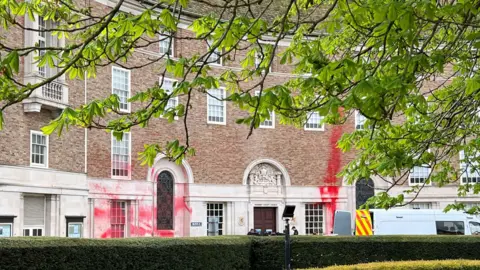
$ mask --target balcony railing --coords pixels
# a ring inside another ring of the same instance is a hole
[[[42,96],[43,98],[52,100],[63,103],[64,99],[63,100],[64,90],[64,85],[57,82],[52,82],[43,86],[42,87]]]
[[[68,89],[67,85],[61,82],[57,81],[53,81],[38,88],[30,95],[30,97],[23,101],[24,107],[24,112],[40,112],[41,108],[53,111],[62,110],[68,106]],[[38,77],[31,81],[36,84],[38,81]]]

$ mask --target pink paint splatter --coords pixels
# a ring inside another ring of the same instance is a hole
[[[341,150],[337,147],[337,143],[343,133],[343,126],[335,126],[332,131],[329,141],[330,149],[328,162],[326,175],[323,180],[324,186],[319,187],[320,196],[322,200],[322,202],[326,203],[326,215],[327,219],[326,228],[326,233],[329,234],[333,231],[333,226],[334,214],[336,210],[339,190],[339,186],[337,185],[338,179],[337,175],[341,168]]]

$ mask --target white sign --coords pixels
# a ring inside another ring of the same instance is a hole
[[[191,227],[201,227],[202,226],[202,222],[191,222]]]

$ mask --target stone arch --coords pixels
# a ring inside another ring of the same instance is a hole
[[[260,159],[255,160],[248,165],[244,172],[244,174],[242,184],[244,185],[248,185],[249,183],[249,177],[250,173],[253,169],[257,167],[257,165],[266,164],[271,166],[275,168],[282,174],[283,183],[280,184],[284,186],[289,186],[291,185],[291,181],[288,173],[286,169],[282,164],[275,160],[266,158],[262,158]]]
[[[150,167],[147,177],[147,181],[156,182],[159,173],[163,171],[168,171],[172,174],[174,179],[176,183],[190,183],[188,184],[194,183],[194,179],[193,172],[189,164],[186,160],[183,160],[181,165],[178,165],[174,162],[169,161],[163,154],[159,154],[156,158],[152,167]]]
[[[357,181],[356,181],[355,185],[356,203],[356,209],[360,209],[358,208],[365,203],[368,199],[369,198],[375,195],[375,184],[373,180],[369,178],[367,179],[361,179]]]

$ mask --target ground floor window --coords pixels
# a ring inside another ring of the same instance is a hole
[[[224,227],[223,229],[224,221],[223,223],[224,217],[224,204],[222,203],[208,203],[207,206],[207,234],[208,236],[212,236],[223,235],[224,233]]]
[[[23,216],[24,214],[23,231],[23,236],[44,236],[45,220],[45,196],[24,196],[24,211]]]
[[[122,238],[126,237],[126,232],[127,210],[127,203],[124,201],[113,201],[112,203],[110,216],[111,224],[111,237],[114,238]]]
[[[305,204],[305,233],[308,235],[319,234],[323,233],[323,217],[324,219],[323,210],[323,205],[320,203],[308,203],[310,204]]]

